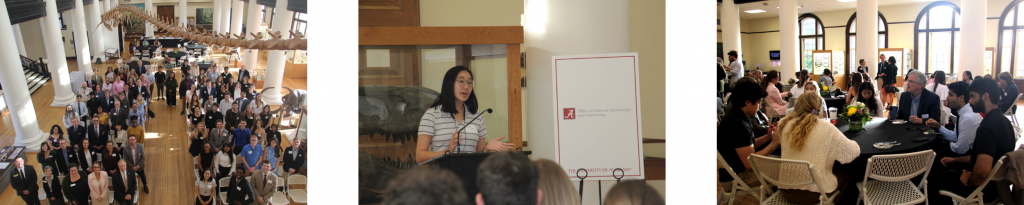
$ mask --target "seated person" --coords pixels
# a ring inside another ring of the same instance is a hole
[[[817,185],[806,186],[795,189],[781,189],[782,196],[789,202],[803,204],[818,203],[820,193],[834,193],[839,188],[843,188],[848,184],[849,178],[844,172],[840,171],[834,175],[832,167],[836,161],[845,164],[851,162],[860,155],[860,146],[854,141],[849,139],[825,118],[826,111],[821,109],[824,103],[816,92],[806,92],[799,97],[793,113],[779,121],[778,136],[782,150],[781,158],[786,159],[809,161],[815,168],[813,174],[817,180]],[[778,178],[784,183],[806,179],[793,175],[783,175]],[[825,190],[819,190],[819,186]]]
[[[884,110],[881,102],[877,95],[876,95],[874,86],[869,82],[864,82],[860,84],[859,91],[859,95],[853,98],[851,103],[863,103],[869,110],[872,117],[883,117]]]
[[[997,83],[1003,93],[998,94],[1001,95],[1001,100],[998,101],[998,106],[1001,112],[1005,113],[1012,108],[1014,114],[1016,109],[1016,100],[1019,94],[1019,91],[1010,73],[1006,72],[1003,72],[998,75]]]
[[[768,128],[769,128],[767,115],[759,109],[754,116],[749,116],[748,118],[755,136],[761,136],[767,134]],[[754,78],[750,76],[746,76],[740,79],[736,82],[750,81],[748,82],[756,82]],[[734,104],[730,103],[726,105],[723,111],[723,115],[727,110],[731,110]]]
[[[538,182],[539,176],[537,167],[532,163],[528,157],[518,152],[503,151],[490,154],[480,165],[477,170],[477,176],[476,183],[480,193],[476,194],[475,201],[477,205],[507,205],[540,204],[543,195],[542,190],[538,189]]]
[[[775,113],[771,116],[781,116],[785,115],[786,107],[787,102],[782,97],[792,97],[792,95],[788,92],[781,93],[774,85],[779,83],[780,73],[773,70],[774,71],[769,71],[767,75],[764,79],[761,84],[762,90],[765,90],[767,93],[768,106],[765,111],[769,113]],[[736,89],[734,85],[732,89]]]
[[[986,113],[978,126],[975,136],[973,154],[955,158],[944,157],[940,162],[947,166],[954,163],[963,163],[968,165],[969,169],[962,169],[963,173],[953,172],[936,172],[935,177],[931,181],[935,182],[937,187],[929,189],[930,194],[938,194],[939,190],[946,190],[962,196],[967,196],[983,183],[987,181],[987,176],[993,171],[992,167],[999,158],[1014,149],[1014,131],[1010,122],[1001,112],[997,104],[1003,92],[994,80],[989,79],[975,80],[970,87],[970,105],[976,110]],[[983,190],[984,195],[997,196],[995,183],[989,183]],[[952,201],[944,198],[941,200],[931,200],[932,203],[947,204]],[[986,202],[993,201],[997,197],[986,197]]]
[[[955,111],[958,119],[955,123],[955,131],[951,131],[933,119],[929,119],[926,124],[930,127],[935,128],[939,130],[943,139],[950,142],[941,144],[949,146],[943,146],[935,149],[939,157],[948,156],[960,156],[965,154],[973,146],[975,135],[982,118],[980,114],[974,112],[972,105],[968,103],[971,99],[968,82],[959,81],[953,83],[948,86],[948,93],[947,101],[951,110]]]
[[[444,169],[432,169],[424,167],[418,167],[403,172],[389,182],[387,192],[384,196],[384,200],[383,204],[388,205],[420,204],[427,205],[469,205],[468,199],[461,180],[455,174],[448,170]]]
[[[947,106],[948,88],[946,84],[946,77],[945,72],[941,71],[935,71],[932,78],[932,82],[925,86],[925,89],[934,93],[939,96],[943,106]]]
[[[937,118],[941,117],[941,106],[939,96],[932,92],[924,89],[924,83],[928,81],[927,76],[921,72],[916,70],[909,73],[905,82],[906,91],[901,94],[899,102],[897,119],[903,119],[915,124],[922,124],[926,120],[932,118]]]
[[[654,189],[643,180],[627,180],[616,184],[608,193],[607,197],[605,199],[604,205],[664,205],[666,200]]]
[[[812,81],[813,82],[811,82],[804,86],[804,93],[813,93],[818,96],[819,100],[820,98],[822,102],[824,102],[824,98],[820,96],[820,92],[819,91],[820,89],[817,84]],[[794,108],[796,106],[795,105],[799,103],[799,96],[795,96],[793,97],[797,97],[797,99],[793,104]],[[821,105],[822,110],[826,111],[827,113],[827,108],[825,104],[823,103]]]
[[[779,140],[773,139],[774,125],[770,127],[766,135],[755,137],[748,117],[755,115],[761,104],[762,99],[769,94],[762,87],[752,82],[737,82],[733,86],[729,104],[734,104],[731,109],[727,110],[718,127],[717,134],[717,149],[733,171],[742,179],[746,184],[755,188],[761,184],[758,179],[750,169],[750,163],[746,160],[750,154],[767,155],[777,148]],[[732,178],[723,168],[719,174],[719,182],[724,190],[732,190]],[[766,147],[760,150],[755,150],[755,147],[760,147],[768,143]],[[771,79],[766,77],[766,82]]]

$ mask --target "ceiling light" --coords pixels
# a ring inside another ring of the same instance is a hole
[[[857,0],[837,0],[840,2],[852,2]]]
[[[762,13],[767,11],[759,9],[755,9],[753,10],[749,10],[743,11],[746,13]]]

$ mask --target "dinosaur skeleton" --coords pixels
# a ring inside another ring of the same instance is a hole
[[[204,29],[199,29],[185,25],[183,22],[179,25],[172,23],[171,19],[156,17],[155,14],[147,14],[135,6],[127,4],[121,4],[102,15],[102,25],[111,30],[115,30],[115,26],[133,26],[136,21],[144,21],[154,25],[157,29],[165,31],[172,36],[178,37],[195,41],[201,44],[215,45],[225,50],[234,50],[234,48],[269,50],[307,50],[307,40],[305,35],[292,31],[288,32],[297,38],[283,39],[280,30],[271,34],[272,39],[260,40],[259,36],[262,36],[262,32],[249,34],[253,36],[249,40],[244,35],[231,34],[227,32],[221,34],[209,33]],[[101,25],[96,25],[97,28]]]

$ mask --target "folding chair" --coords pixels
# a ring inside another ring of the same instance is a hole
[[[816,178],[813,174],[813,165],[806,161],[798,160],[791,160],[771,157],[758,155],[749,155],[748,159],[754,172],[762,183],[761,190],[767,190],[770,185],[774,185],[781,189],[794,189],[812,185],[816,186],[820,190],[825,190],[817,182]],[[775,193],[766,198],[764,192],[762,192],[760,198],[762,197],[761,204],[790,204],[782,198],[780,191]],[[836,190],[829,196],[822,192],[819,197],[819,204],[831,204],[840,191]],[[783,175],[788,175],[784,181],[780,179]]]
[[[277,187],[275,188],[275,192],[271,198],[269,200],[271,205],[285,205],[290,203],[290,202],[284,192],[285,183],[284,185],[284,179],[280,177],[278,177],[276,181],[277,181]]]
[[[218,187],[217,195],[220,197],[222,203],[224,204],[228,204],[227,197],[227,192],[229,188],[229,185],[231,177],[229,176],[230,177],[225,177],[219,180]]]
[[[149,61],[150,59],[150,57],[146,56],[148,57],[142,57],[142,61]]]
[[[286,189],[287,194],[291,199],[293,201],[297,203],[307,203],[307,194],[305,188],[301,189],[291,189],[291,185],[306,185],[306,176],[295,174],[288,177]]]
[[[855,183],[860,194],[857,203],[858,205],[863,198],[865,205],[876,204],[915,204],[923,202],[928,203],[927,194],[927,178],[934,158],[936,154],[932,149],[918,152],[901,154],[883,155],[875,155],[868,159],[867,165],[863,181]],[[924,174],[920,184],[916,186],[910,180],[920,174]]]
[[[1024,93],[1020,94],[1019,94],[1013,102],[1014,102],[1014,106],[1013,104],[1010,109],[1003,113],[1007,118],[1010,118],[1013,124],[1014,125],[1019,126],[1018,122],[1017,121],[1016,116],[1014,111],[1017,106],[1016,107],[1016,103],[1021,99],[1021,96],[1024,96]]]
[[[952,192],[945,190],[940,190],[939,194],[951,197],[956,203],[963,204],[985,204],[983,199],[983,195],[982,191],[990,181],[1000,181],[1005,179],[1005,169],[1002,169],[1004,161],[1007,157],[1005,155],[996,161],[992,169],[984,182],[973,191],[966,197],[961,196]],[[1000,200],[996,200],[991,204],[995,204]]]
[[[744,192],[753,195],[758,201],[762,200],[761,196],[755,195],[755,190],[745,183],[731,168],[719,152],[716,151],[717,157],[717,163],[720,169],[725,169],[732,178],[732,190],[727,190],[723,189],[719,194],[718,200],[718,204],[722,204],[723,200],[728,201],[730,205],[732,205],[734,202],[733,198],[740,192]],[[763,190],[758,190],[759,192]]]

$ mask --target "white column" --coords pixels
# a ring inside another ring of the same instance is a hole
[[[261,6],[254,0],[249,0],[248,13],[246,27],[246,32],[249,33],[255,33],[259,31],[261,24]],[[257,63],[258,49],[246,49],[244,53],[244,57],[243,64],[246,70],[249,70],[250,73],[255,73],[254,70],[258,67]],[[252,36],[245,33],[240,35],[245,36],[247,35],[246,39],[252,39]]]
[[[780,62],[781,66],[780,70],[782,79],[796,78],[795,74],[800,66],[800,57],[798,40],[797,13],[797,0],[780,0],[780,14],[779,19],[780,23],[780,48],[781,58]]]
[[[878,57],[878,24],[878,17],[877,0],[859,0],[857,3],[857,17],[856,21],[857,25],[856,32],[856,54],[857,58],[865,60],[868,67],[868,74],[873,77],[877,77],[877,66],[879,62]]]
[[[71,90],[68,68],[64,51],[61,34],[61,26],[58,17],[58,12],[55,1],[45,1],[46,5],[46,10],[47,16],[44,17],[45,22],[45,39],[47,47],[46,52],[49,63],[48,66],[51,73],[55,95],[53,102],[49,105],[52,107],[63,107],[73,102],[75,98]]]
[[[245,7],[244,6],[245,2],[238,0],[230,0],[232,3],[231,26],[230,33],[233,34],[244,35],[241,32],[243,22],[244,14]]]
[[[188,12],[187,5],[187,0],[179,0],[178,13],[179,11],[178,21],[180,22],[177,24],[186,24],[186,26],[188,22],[187,19],[187,10]]]
[[[739,53],[737,61],[742,62],[742,58],[743,54],[742,50],[741,41],[739,14],[738,6],[732,0],[723,0],[720,7],[722,36],[723,52],[722,56],[727,56],[726,53],[732,51],[736,51]],[[723,59],[728,63],[728,59]]]
[[[220,1],[221,3],[221,14],[220,33],[228,32],[230,31],[230,27],[232,15],[231,16],[232,5],[233,7],[232,1],[238,1],[236,0],[214,0],[216,1]]]
[[[153,5],[153,0],[145,0],[144,7],[145,5],[145,11],[146,15],[150,15],[156,13],[155,8]],[[146,24],[145,31],[145,36],[148,37],[153,37],[154,35],[154,26],[146,21],[145,26]]]
[[[960,41],[959,68],[956,72],[961,73],[965,70],[969,70],[976,76],[980,76],[984,74],[984,68],[985,64],[984,60],[986,28],[987,1],[963,1],[961,4],[961,16],[962,20],[961,24]]]
[[[213,24],[212,30],[217,34],[220,30],[221,9],[221,1],[219,0],[213,0],[213,19],[212,26]]]
[[[40,130],[31,97],[28,91],[27,83],[21,69],[0,69],[0,84],[4,89],[4,99],[10,113],[11,120],[15,131],[16,136],[14,146],[26,146],[28,150],[38,151],[40,143],[45,140],[44,133]],[[0,67],[5,68],[19,68],[22,66],[15,40],[14,29],[10,27],[0,26]],[[8,15],[0,15],[0,25],[11,25]],[[0,4],[0,14],[7,14],[7,9],[5,4]]]
[[[283,77],[285,61],[285,50],[269,50],[263,89],[272,87],[274,88],[264,92],[263,98],[269,105],[280,105],[284,102],[281,99],[281,89]],[[293,12],[287,10],[287,5],[289,0],[277,0],[274,15],[273,17],[275,20],[271,26],[272,33],[279,31],[286,34],[289,29],[292,21]],[[289,35],[281,35],[285,38],[289,38]]]
[[[96,57],[91,59],[95,61],[95,58],[102,58],[105,63],[107,59],[104,54],[104,50],[105,48],[103,39],[104,35],[106,29],[101,26],[97,26],[102,23],[100,18],[101,14],[101,9],[100,8],[105,6],[100,4],[99,0],[88,0],[93,2],[90,6],[90,19],[89,23],[86,28],[91,33],[90,37],[92,41],[91,41],[90,45],[92,49],[92,53]],[[91,68],[89,72],[91,73]]]
[[[78,65],[78,70],[87,75],[92,73],[92,69],[90,60],[91,58],[91,53],[87,31],[87,27],[85,22],[83,0],[75,0],[75,9],[73,9],[72,14],[74,15],[73,20],[73,30],[75,43],[75,47]]]
[[[19,52],[19,55],[26,56],[27,56],[26,48],[25,47],[23,38],[20,27],[20,24],[16,24],[11,26],[16,40],[18,52]]]

